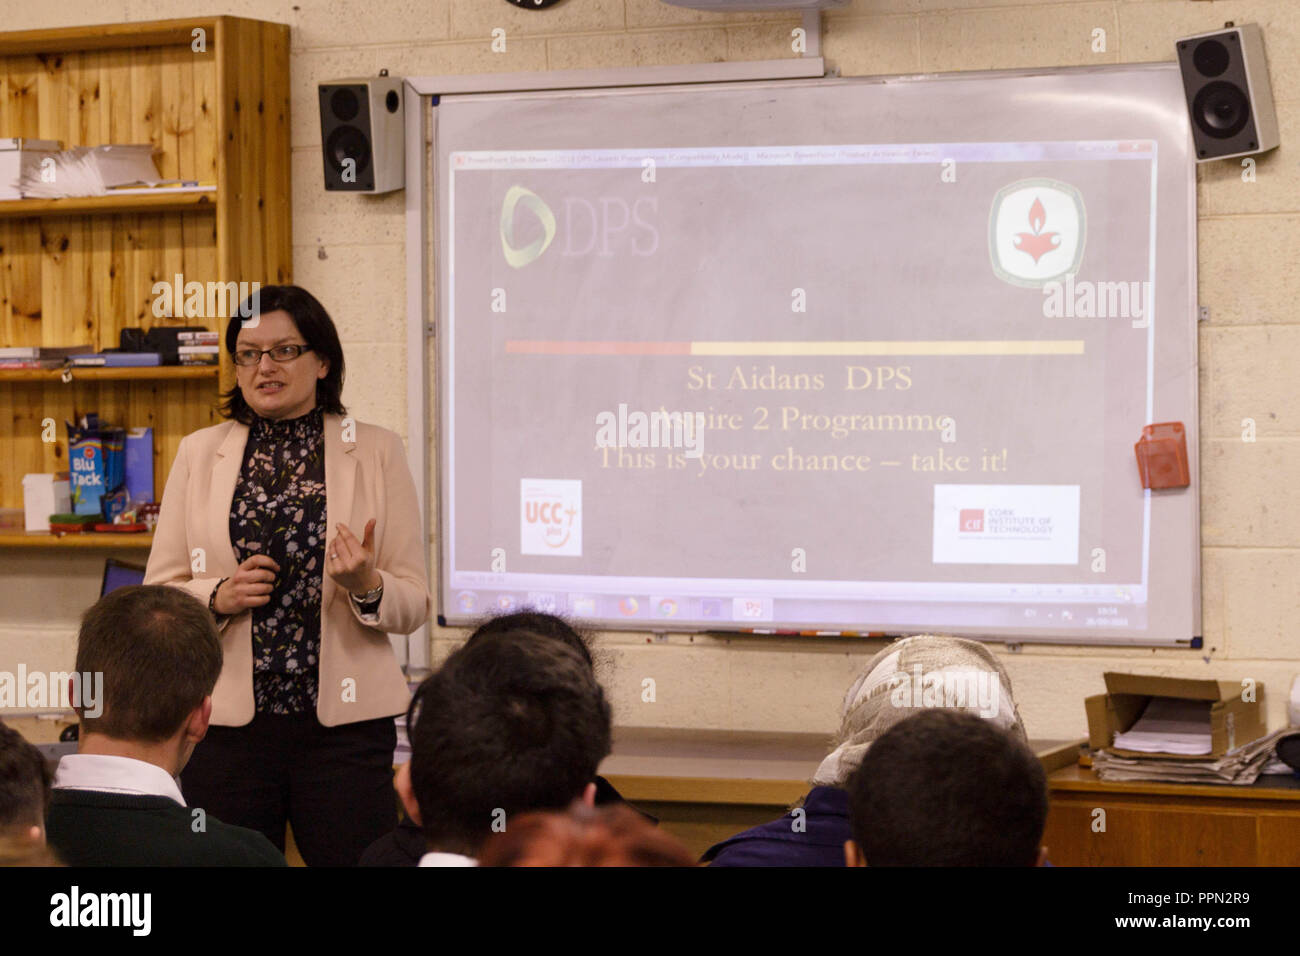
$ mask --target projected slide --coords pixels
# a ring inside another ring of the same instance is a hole
[[[441,323],[443,614],[453,622],[526,607],[558,611],[603,626],[839,632],[1140,632],[1148,625],[1149,498],[1134,478],[1133,442],[1152,414],[1158,143],[1153,139],[854,144],[578,149],[467,149],[448,152],[441,270],[447,284]]]

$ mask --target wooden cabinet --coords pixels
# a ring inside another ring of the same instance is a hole
[[[0,202],[0,346],[117,345],[120,329],[166,323],[197,325],[224,332],[226,315],[154,317],[156,282],[241,283],[279,284],[291,282],[291,201],[289,123],[289,29],[284,25],[233,17],[207,18],[0,33],[0,136],[62,140],[64,147],[151,142],[161,176],[211,183],[211,191]],[[64,420],[94,410],[115,424],[154,428],[156,499],[160,497],[180,440],[189,432],[217,422],[218,392],[234,382],[225,354],[219,368],[75,370],[69,384],[56,372],[0,369],[0,508],[21,508],[23,474],[67,470]],[[3,534],[0,545],[69,546],[70,538]],[[42,441],[42,421],[57,423],[57,442]]]
[[[1103,783],[1090,771],[1075,766],[1056,770],[1049,775],[1051,805],[1043,841],[1054,864],[1068,866],[1300,866],[1300,779],[1289,777],[1261,777],[1254,786],[1170,784],[1153,781]]]

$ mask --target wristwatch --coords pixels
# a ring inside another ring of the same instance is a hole
[[[360,595],[350,593],[350,595],[356,603],[363,606],[377,604],[381,599],[383,592],[383,584]]]

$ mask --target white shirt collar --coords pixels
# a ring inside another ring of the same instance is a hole
[[[421,857],[418,867],[477,867],[478,863],[475,858],[454,853],[436,852],[428,852]]]
[[[174,778],[163,769],[152,763],[122,756],[87,754],[68,754],[61,758],[55,773],[53,789],[73,789],[128,794],[162,796],[171,799],[182,806],[186,805],[181,791]]]

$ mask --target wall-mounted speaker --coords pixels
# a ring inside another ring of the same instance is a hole
[[[1256,23],[1238,26],[1228,24],[1224,29],[1177,39],[1176,47],[1191,123],[1197,162],[1251,155],[1277,147],[1280,141],[1261,30]]]
[[[404,188],[404,128],[402,79],[389,77],[384,70],[380,76],[329,81],[318,85],[325,184],[326,190],[383,193]]]

